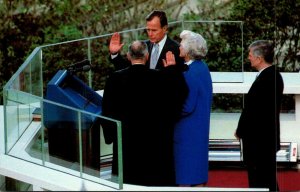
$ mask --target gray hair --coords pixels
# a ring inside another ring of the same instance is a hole
[[[183,30],[180,34],[180,38],[182,39],[181,44],[182,47],[191,58],[192,59],[203,59],[206,55],[208,51],[206,40],[199,34],[188,30]]]
[[[272,64],[274,56],[274,45],[271,41],[265,40],[257,40],[250,44],[249,49],[252,49],[254,56],[261,56],[265,61],[266,62]]]
[[[130,44],[128,48],[128,52],[129,54],[132,59],[144,59],[148,53],[148,51],[147,44],[143,41],[135,40],[137,41],[134,41]]]

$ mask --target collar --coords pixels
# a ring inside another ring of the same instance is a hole
[[[166,41],[167,37],[167,36],[166,34],[162,40],[158,42],[159,46],[159,50],[163,50],[162,49]]]
[[[194,60],[190,60],[184,63],[189,66],[190,64],[194,62]]]
[[[256,76],[257,78],[261,73],[261,72],[267,68],[272,66],[271,64],[270,66],[266,66],[268,67],[263,68],[260,70],[258,72]]]

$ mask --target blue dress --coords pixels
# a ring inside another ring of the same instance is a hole
[[[195,60],[189,65],[189,69],[183,73],[189,89],[188,96],[183,107],[182,116],[178,123],[176,124],[174,132],[174,150],[175,160],[176,184],[187,185],[206,183],[208,179],[208,162],[209,140],[210,113],[212,98],[212,82],[210,72],[206,63],[202,61]]]

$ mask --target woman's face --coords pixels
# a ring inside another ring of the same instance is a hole
[[[179,56],[184,58],[186,54],[185,53],[185,52],[183,48],[182,41],[181,41],[179,49],[180,51],[180,55]]]
[[[184,58],[185,61],[187,61],[188,57],[187,59],[188,56],[185,50],[184,50],[182,41],[181,40],[180,47],[179,48],[180,52],[179,56],[183,58]]]

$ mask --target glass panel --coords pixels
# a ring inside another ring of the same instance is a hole
[[[113,187],[117,189],[122,189],[122,183],[123,185],[122,176],[123,175],[122,168],[122,158],[121,131],[121,127],[119,123],[103,117],[89,116],[95,121],[90,125],[88,125],[87,129],[83,129],[81,134],[82,140],[81,146],[82,152],[83,178],[101,183]],[[87,118],[82,122],[82,126],[87,126]],[[113,149],[113,145],[116,145],[114,151]],[[86,113],[81,115],[87,115]]]
[[[46,87],[46,83],[50,81],[51,78],[55,75],[58,70],[63,70],[68,69],[73,65],[79,66],[78,67],[74,73],[76,73],[84,82],[88,82],[87,78],[86,77],[83,72],[81,72],[80,68],[81,64],[83,64],[89,59],[88,56],[88,41],[86,40],[77,40],[79,41],[74,41],[66,42],[59,44],[50,45],[43,47],[42,46],[43,54],[43,77],[44,87]]]
[[[295,100],[296,96],[295,94],[284,94],[282,100],[281,109],[280,120],[283,121],[295,121],[296,119],[296,112],[295,114],[296,108],[296,104]]]
[[[214,93],[213,95],[212,112],[231,113],[241,113],[243,106],[243,99],[244,95],[242,94],[233,94],[225,93],[227,94],[218,93]]]
[[[39,48],[39,50],[30,61],[30,79],[29,79],[31,87],[30,90],[31,91],[30,93],[34,95],[42,97],[43,95],[43,79],[41,75],[42,67],[41,52],[42,52]]]
[[[295,114],[295,94],[284,94],[282,100],[281,113],[284,113]]]
[[[234,133],[236,129],[243,106],[243,102],[244,96],[243,94],[227,94],[229,93],[223,94],[219,93],[217,94],[213,94],[212,111],[211,110],[210,123],[210,134],[209,138],[212,139],[235,139],[234,137]]]
[[[29,116],[30,120],[25,123],[21,121],[7,121],[10,122],[18,122],[13,124],[9,124],[7,131],[8,137],[7,137],[9,149],[8,154],[30,162],[42,165],[57,170],[103,184],[118,189],[122,189],[122,155],[121,150],[115,158],[115,168],[119,167],[119,171],[112,173],[112,161],[113,157],[112,144],[106,144],[104,140],[103,132],[101,128],[101,123],[109,125],[114,135],[110,135],[115,140],[116,145],[120,145],[118,149],[122,149],[120,140],[117,143],[118,137],[121,137],[120,131],[121,127],[119,123],[113,120],[96,115],[100,113],[98,106],[91,102],[84,108],[87,112],[78,110],[59,104],[44,100],[42,106],[37,102],[22,104],[14,102],[13,109],[21,111],[25,108],[29,111],[24,114]],[[17,113],[11,117],[23,117]],[[35,101],[34,97],[29,100]],[[40,117],[35,116],[40,113]],[[24,93],[23,98],[27,95]]]
[[[6,153],[9,151],[18,139],[19,134],[18,129],[18,117],[19,119],[18,112],[18,103],[15,102],[8,99],[7,99],[5,107],[4,105],[5,123],[6,123],[5,128],[6,144],[5,149]]]
[[[122,161],[121,142],[120,135],[121,126],[115,120],[105,120],[112,123],[114,129],[116,145],[120,145],[118,154],[115,158],[116,166],[120,170],[114,174],[112,172],[112,162],[113,156],[112,149],[112,145],[106,145],[102,138],[100,122],[103,117],[100,116],[101,112],[101,96],[91,89],[76,76],[73,74],[68,73],[64,70],[61,70],[48,82],[45,96],[49,101],[21,91],[13,89],[9,89],[5,91],[5,118],[6,124],[5,128],[6,138],[6,153],[24,160],[54,169],[70,174],[110,186],[117,189],[122,189]]]
[[[15,90],[8,90],[7,103],[5,106],[6,124],[6,136],[7,138],[6,151],[9,155],[16,156],[22,159],[36,163],[42,164],[42,161],[35,159],[28,158],[28,146],[32,146],[37,136],[40,131],[41,126],[39,121],[35,114],[36,110],[40,108],[40,98],[26,93]],[[39,153],[39,151],[32,153]]]
[[[0,175],[0,191],[33,191],[32,186],[33,185],[14,179],[9,177],[5,177]]]
[[[11,89],[19,90],[25,92],[30,93],[37,96],[42,96],[42,82],[41,69],[42,65],[41,56],[41,52],[40,48],[36,48],[31,54],[28,58],[14,75],[10,80],[4,87],[4,90]]]
[[[90,50],[91,54],[90,55],[92,68],[91,73],[91,80],[92,82],[90,86],[95,90],[99,90],[104,89],[105,81],[108,75],[114,71],[115,71],[113,64],[109,61],[109,43],[111,36],[112,35],[108,35],[106,36],[105,36],[90,40]]]
[[[86,135],[86,133],[80,129],[85,129],[85,126],[79,127],[81,120],[81,114],[75,110],[70,108],[45,101],[43,105],[43,123],[45,127],[45,143],[48,143],[48,147],[47,151],[49,152],[49,158],[47,161],[46,165],[52,168],[60,170],[64,172],[69,172],[75,175],[80,176],[79,170],[80,172],[81,147],[80,143],[83,142],[81,135]],[[76,172],[71,171],[75,170]]]
[[[34,109],[39,103],[38,99],[34,98],[32,95],[28,94],[15,90],[8,90],[7,95],[7,102],[5,106],[6,124],[6,134],[7,138],[6,149],[7,152],[11,150],[11,148],[15,143],[23,134],[25,130],[30,124],[32,120],[32,113]]]
[[[75,75],[70,73],[65,70],[59,70],[55,75],[48,83],[45,98],[48,99],[44,101],[43,110],[43,121],[47,135],[49,158],[49,164],[53,168],[59,165],[58,169],[68,173],[101,183],[106,181],[106,179],[110,180],[105,184],[117,188],[121,185],[119,179],[112,180],[112,175],[101,179],[101,163],[100,165],[101,147],[100,143],[101,137],[100,132],[101,113],[102,97],[89,87]],[[114,182],[118,183],[112,186]],[[116,124],[114,121],[112,124]]]

